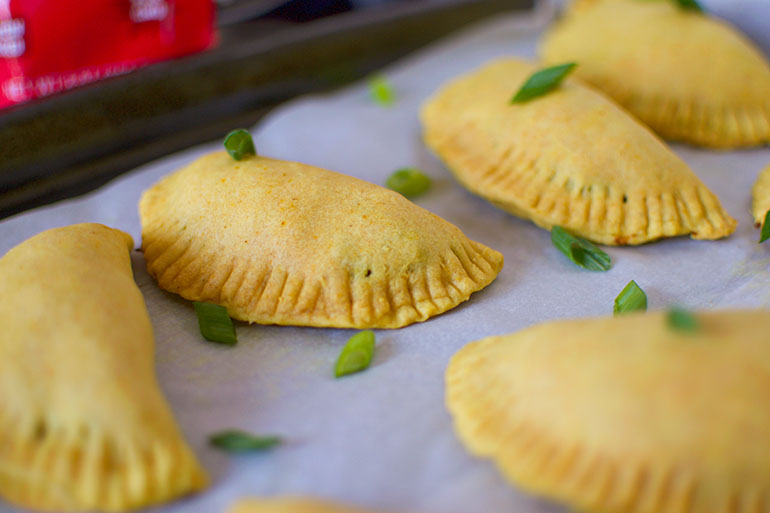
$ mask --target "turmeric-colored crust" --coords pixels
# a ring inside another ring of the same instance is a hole
[[[348,176],[311,166],[255,156],[236,162],[223,151],[203,157],[164,179],[143,194],[140,207],[143,230],[143,247],[148,270],[162,288],[190,300],[213,302],[225,306],[232,318],[264,324],[362,328],[396,328],[427,319],[454,307],[493,281],[503,266],[503,255],[466,237],[459,229],[394,192]]]
[[[97,224],[82,224],[45,231],[20,244],[0,259],[0,468],[0,497],[24,507],[52,511],[124,511],[166,502],[205,487],[207,479],[190,448],[186,444],[159,389],[154,372],[154,338],[144,301],[133,279],[129,252],[134,244],[128,234]]]
[[[754,184],[752,190],[752,212],[755,223],[757,227],[761,226],[768,211],[770,211],[770,165],[761,171]]]
[[[665,138],[707,147],[725,149],[755,146],[770,143],[770,64],[761,51],[746,37],[726,22],[702,13],[680,8],[675,1],[633,0],[582,0],[574,3],[564,18],[547,33],[541,44],[540,55],[548,63],[578,61],[576,75],[605,92]]]
[[[228,513],[368,513],[363,510],[357,509],[323,500],[307,498],[281,497],[279,498],[256,498],[242,499],[235,503],[228,511]]]
[[[524,489],[565,503],[579,510],[601,513],[658,512],[679,513],[765,512],[770,502],[770,406],[770,314],[766,311],[696,313],[700,326],[696,332],[677,331],[667,324],[664,313],[634,314],[622,317],[554,322],[535,326],[514,334],[492,337],[467,345],[452,358],[446,373],[446,399],[459,439],[475,455],[493,460],[508,480]]]
[[[734,232],[736,222],[724,210],[717,199],[680,158],[649,130],[601,94],[569,77],[556,90],[523,104],[510,104],[511,97],[538,67],[522,60],[501,59],[452,81],[426,102],[421,113],[426,144],[440,157],[465,187],[511,213],[530,220],[546,229],[559,225],[592,241],[611,245],[640,244],[662,238],[689,234],[696,239],[718,239]]]

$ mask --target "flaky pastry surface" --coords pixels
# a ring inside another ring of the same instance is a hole
[[[724,210],[718,200],[679,157],[648,129],[600,93],[569,77],[554,91],[523,104],[510,104],[511,97],[538,67],[523,60],[501,59],[451,81],[426,102],[421,113],[425,142],[443,161],[465,187],[511,213],[530,220],[546,229],[558,225],[596,242],[613,245],[639,244],[665,237],[688,235],[696,239],[718,239],[734,232],[736,222]]]
[[[148,270],[162,288],[190,300],[215,302],[226,307],[233,318],[264,324],[370,328],[398,328],[450,310],[490,283],[502,268],[503,255],[466,237],[459,229],[394,192],[354,178],[304,164],[253,156],[237,163],[223,151],[203,157],[157,183],[143,195],[140,205],[143,233],[143,246]]]
[[[459,438],[474,455],[492,459],[509,480],[524,489],[556,499],[583,511],[602,512],[724,513],[763,510],[770,499],[770,446],[765,442],[770,435],[770,314],[766,311],[733,311],[696,314],[701,327],[695,332],[677,331],[668,325],[662,312],[619,317],[545,323],[508,335],[492,337],[467,345],[452,358],[446,373],[446,400]]]
[[[166,502],[204,487],[208,479],[184,440],[159,389],[154,370],[154,336],[143,298],[133,279],[130,257],[133,241],[128,234],[97,224],[81,224],[45,231],[16,246],[0,259],[0,414],[0,497],[25,507],[53,511],[123,511]]]
[[[563,19],[548,32],[541,43],[540,54],[547,63],[579,62],[576,75],[604,91],[665,138],[703,146],[724,149],[753,146],[770,143],[770,62],[751,41],[728,23],[706,14],[680,8],[675,1],[619,0],[577,0]]]

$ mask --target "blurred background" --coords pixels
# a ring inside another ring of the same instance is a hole
[[[0,218],[94,189],[118,175],[151,160],[221,136],[234,127],[250,127],[275,106],[301,94],[330,90],[366,77],[399,58],[465,26],[502,13],[532,10],[536,0],[34,0],[0,0]]]
[[[93,190],[118,175],[154,159],[205,141],[217,139],[234,127],[250,127],[275,106],[299,95],[331,90],[368,77],[390,63],[446,35],[483,20],[510,12],[554,11],[564,0],[56,0],[0,0],[0,218],[37,206]],[[770,0],[700,0],[710,11],[737,24],[767,50],[770,46]]]

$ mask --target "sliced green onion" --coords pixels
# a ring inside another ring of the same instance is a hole
[[[383,106],[391,106],[395,101],[396,97],[394,89],[387,80],[385,76],[381,74],[376,74],[369,79],[368,85],[370,94],[372,101]]]
[[[678,307],[674,307],[669,309],[666,315],[666,322],[669,327],[674,330],[679,331],[692,333],[698,330],[700,323],[693,313],[687,310]]]
[[[770,238],[770,209],[766,214],[761,229],[761,235],[759,243],[761,243]]]
[[[200,331],[203,337],[207,340],[214,342],[230,345],[235,345],[237,341],[236,335],[232,321],[227,312],[226,308],[212,303],[200,302],[194,302],[193,304],[198,319]]]
[[[564,79],[578,64],[573,62],[542,69],[538,71],[529,77],[528,79],[512,99],[510,103],[523,103],[545,94],[557,87]]]
[[[235,161],[241,161],[245,156],[252,155],[256,155],[256,149],[250,133],[244,129],[240,129],[229,132],[224,141],[224,145],[227,151]]]
[[[277,436],[256,436],[246,432],[238,430],[228,430],[214,434],[209,437],[209,441],[211,445],[229,452],[241,452],[260,451],[272,448],[282,443],[282,439]]]
[[[675,0],[679,7],[686,10],[690,10],[700,12],[705,12],[704,8],[700,4],[697,0]]]
[[[386,186],[391,189],[407,197],[414,197],[422,194],[428,190],[431,184],[430,178],[424,174],[419,169],[413,168],[403,168],[394,172],[386,181]]]
[[[586,269],[596,271],[608,271],[611,267],[611,257],[592,243],[582,238],[572,235],[563,228],[559,226],[554,226],[551,231],[551,239],[553,244],[574,263],[579,266]]]
[[[351,337],[343,348],[339,356],[335,366],[335,378],[365,370],[370,365],[375,349],[375,334],[368,330],[357,333]]]
[[[647,310],[647,298],[646,294],[638,285],[634,280],[631,280],[614,300],[614,315]]]

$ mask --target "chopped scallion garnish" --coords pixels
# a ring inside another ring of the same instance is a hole
[[[335,366],[335,378],[365,370],[370,365],[375,349],[375,334],[368,330],[357,333],[351,337],[343,348],[339,356]]]
[[[422,194],[427,191],[431,184],[430,178],[424,174],[419,169],[413,168],[403,168],[396,171],[387,179],[386,183],[387,187],[407,197],[414,197]]]
[[[577,265],[588,270],[599,271],[608,271],[611,267],[611,260],[610,256],[589,241],[571,234],[563,228],[559,226],[554,226],[551,231],[551,239],[554,245],[573,262]]]
[[[224,141],[224,145],[227,151],[235,161],[241,161],[245,156],[252,155],[256,155],[256,149],[251,135],[246,129],[240,129],[229,132]]]
[[[763,222],[761,228],[761,234],[760,238],[759,243],[766,241],[770,236],[770,209],[766,214]]]
[[[573,62],[542,69],[538,71],[529,77],[528,79],[512,99],[510,103],[523,103],[545,94],[557,87],[564,79],[578,64]]]
[[[376,74],[369,79],[368,85],[371,98],[374,102],[383,106],[390,106],[395,102],[396,96],[393,88],[384,75],[380,74]]]
[[[238,452],[259,451],[269,449],[282,443],[282,439],[277,436],[256,436],[246,432],[238,430],[230,430],[217,433],[209,437],[209,441],[211,445],[229,452]]]
[[[693,313],[687,310],[678,307],[674,307],[669,309],[666,315],[666,321],[668,326],[673,330],[685,332],[694,332],[698,330],[700,323]]]
[[[203,337],[207,340],[214,342],[230,345],[235,345],[237,341],[236,335],[232,321],[227,312],[226,308],[212,303],[200,302],[194,302],[194,308],[198,319],[200,331]]]
[[[676,3],[683,9],[687,10],[691,10],[699,12],[704,12],[704,9],[697,0],[676,0]]]
[[[638,285],[634,280],[631,280],[614,300],[614,315],[647,310],[647,298],[646,294]]]

